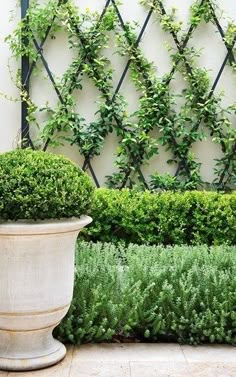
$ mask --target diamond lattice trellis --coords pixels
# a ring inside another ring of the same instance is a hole
[[[234,70],[236,63],[234,53],[234,47],[236,40],[236,28],[232,27],[232,32],[229,38],[217,15],[217,9],[211,0],[201,0],[194,5],[192,19],[187,32],[180,35],[179,31],[171,16],[166,10],[164,3],[158,0],[140,1],[147,7],[147,15],[138,32],[134,33],[133,29],[123,19],[118,1],[114,0],[107,0],[101,14],[87,31],[81,29],[70,2],[66,0],[59,0],[51,17],[51,21],[40,40],[31,28],[29,8],[29,0],[22,0],[22,17],[24,24],[31,36],[30,42],[27,34],[21,41],[26,46],[31,42],[37,54],[36,58],[31,62],[26,52],[22,53],[22,87],[26,92],[30,93],[29,85],[32,74],[39,60],[41,61],[49,79],[52,84],[59,101],[59,110],[60,114],[64,113],[74,132],[74,141],[79,147],[84,157],[83,170],[88,169],[99,188],[99,183],[92,165],[92,160],[94,156],[99,154],[99,146],[108,134],[114,130],[120,138],[123,151],[119,157],[122,162],[118,165],[120,170],[112,184],[121,188],[131,183],[131,175],[136,174],[138,178],[145,187],[149,187],[142,171],[142,164],[149,160],[155,151],[155,147],[150,148],[152,140],[148,138],[149,133],[156,127],[161,135],[160,140],[171,152],[173,156],[172,162],[177,166],[175,176],[191,181],[199,166],[190,153],[193,144],[200,139],[199,128],[203,122],[220,145],[224,156],[217,164],[221,167],[218,172],[217,183],[220,188],[224,188],[228,184],[233,185],[236,180],[236,139],[233,126],[226,130],[225,125],[228,120],[224,111],[218,112],[219,99],[215,95],[215,90],[228,62]],[[205,70],[201,70],[193,64],[190,55],[189,42],[202,19],[208,22],[212,22],[216,28],[226,49],[226,54],[214,81],[210,88],[201,84],[201,79],[204,79]],[[56,9],[67,6],[67,19],[73,38],[77,37],[80,50],[80,59],[72,63],[60,84],[57,83],[44,55],[44,46],[51,33],[58,16]],[[161,78],[156,78],[150,75],[151,65],[141,54],[139,46],[152,16],[156,17],[165,31],[170,33],[176,49],[172,68],[168,74]],[[124,45],[123,52],[126,48],[128,59],[116,88],[111,90],[110,75],[99,69],[98,55],[90,48],[98,42],[101,29],[106,31],[103,24],[107,19],[110,11],[113,15],[113,22],[109,27],[122,36],[120,40]],[[68,95],[73,95],[75,89],[79,87],[80,75],[84,73],[85,64],[89,68],[88,76],[97,83],[102,80],[106,85],[97,85],[104,102],[103,106],[100,110],[100,121],[89,124],[86,132],[81,131],[82,127],[79,120],[79,115],[68,109]],[[190,101],[191,112],[199,114],[193,118],[193,124],[188,122],[188,133],[184,129],[184,125],[177,126],[180,120],[172,111],[171,107],[170,84],[177,70],[181,71],[191,88],[193,97]],[[121,115],[121,107],[119,93],[128,72],[133,70],[141,84],[136,90],[140,90],[140,111],[136,114],[139,119],[137,126],[131,124],[127,117]],[[30,128],[28,120],[29,101],[22,99],[22,144],[33,147],[33,143],[30,137]],[[44,143],[43,150],[48,148],[54,131],[60,130],[60,127],[53,127]],[[88,149],[85,137],[91,142]],[[150,115],[147,106],[151,104]],[[70,72],[70,80],[67,79]],[[195,84],[199,79],[199,85]],[[96,142],[100,138],[100,144]],[[144,110],[147,110],[145,117]],[[150,122],[145,121],[150,118]]]

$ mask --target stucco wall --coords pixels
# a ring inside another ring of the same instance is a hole
[[[17,68],[17,64],[11,57],[11,53],[8,46],[4,41],[5,37],[13,31],[14,25],[19,20],[20,14],[19,10],[16,10],[16,0],[3,1],[1,5],[2,6],[0,18],[1,22],[0,23],[0,92],[10,97],[18,98],[18,91],[11,79],[8,66],[10,66],[14,75]],[[10,150],[15,147],[17,141],[16,141],[20,127],[20,103],[10,101],[1,96],[0,97],[0,124],[1,122],[0,131],[0,152]],[[14,14],[15,22],[10,22],[11,10],[14,10]]]
[[[12,71],[16,71],[17,63],[10,59],[11,55],[8,46],[4,41],[5,36],[11,32],[20,16],[19,9],[15,10],[14,21],[9,23],[10,11],[15,8],[16,0],[8,0],[1,3],[0,44],[1,48],[0,71],[0,91],[17,99],[18,92],[10,76],[8,67],[9,63]],[[227,51],[215,27],[210,24],[206,24],[195,32],[190,44],[202,50],[198,65],[208,67],[210,77],[214,80]],[[171,62],[168,52],[164,46],[164,42],[172,43],[171,39],[152,18],[142,42],[141,47],[149,60],[153,60],[157,68],[157,74],[161,75],[170,70]],[[0,101],[1,124],[0,131],[0,152],[15,148],[19,140],[20,120],[20,103],[10,101],[1,96]],[[51,69],[57,76],[61,76],[72,59],[71,50],[60,46],[67,46],[66,36],[61,34],[57,36],[56,40],[45,45],[44,53]],[[111,174],[114,170],[113,164],[118,141],[114,135],[110,135],[106,140],[100,156],[94,159],[92,164],[102,184],[105,176]],[[208,138],[200,144],[194,146],[193,151],[202,163],[202,175],[204,179],[212,181],[213,175],[214,159],[221,155],[220,148]],[[99,94],[90,81],[86,78],[83,84],[86,89],[78,98],[78,108],[82,116],[88,121],[93,121],[97,107],[96,102]],[[35,101],[41,106],[45,103],[45,99],[52,103],[56,103],[56,97],[49,82],[35,77],[32,83],[32,95]],[[230,67],[226,67],[216,91],[225,91],[224,105],[234,102],[236,93],[235,82],[232,78],[232,71]],[[142,24],[147,11],[138,4],[138,0],[123,1],[124,5],[120,7],[124,20],[135,20]],[[149,166],[145,168],[145,176],[157,170],[161,173],[174,172],[174,168],[166,164],[168,153],[160,146],[160,154],[153,158]],[[191,0],[166,0],[166,7],[177,6],[179,17],[186,27],[189,14],[189,7],[192,2]],[[128,98],[130,111],[134,111],[137,106],[138,96],[128,75],[121,89],[121,93]],[[114,88],[120,76],[126,60],[113,54],[112,48],[108,53],[116,69],[114,76]],[[235,0],[219,0],[218,2],[225,11],[225,17],[236,18]],[[101,10],[106,1],[100,0],[75,0],[82,9],[88,7],[93,10]],[[79,155],[77,147],[65,146],[57,149],[57,152],[64,153],[80,164],[84,161]],[[171,85],[176,93],[180,92],[184,85],[182,78],[178,74]],[[222,20],[222,26],[226,21]]]

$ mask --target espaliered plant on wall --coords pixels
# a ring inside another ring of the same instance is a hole
[[[216,95],[215,90],[227,63],[231,66],[233,75],[236,69],[234,50],[236,39],[236,24],[230,21],[225,31],[221,26],[220,9],[213,0],[198,0],[193,3],[187,33],[183,28],[182,23],[176,20],[174,9],[168,12],[163,1],[155,0],[140,0],[141,5],[146,8],[148,12],[140,31],[136,23],[125,22],[121,13],[120,2],[113,0],[107,0],[101,14],[87,10],[82,14],[73,1],[65,0],[54,1],[50,0],[41,5],[35,0],[31,0],[29,8],[14,33],[7,38],[15,57],[22,58],[23,66],[22,81],[17,80],[23,103],[26,107],[26,131],[36,124],[40,128],[39,137],[39,145],[45,151],[49,145],[55,145],[64,139],[78,146],[80,152],[84,157],[83,169],[89,169],[98,187],[99,185],[92,163],[93,158],[99,155],[107,134],[114,132],[118,136],[119,142],[116,162],[117,172],[108,177],[108,186],[119,188],[133,185],[138,182],[141,187],[156,189],[195,189],[207,186],[202,180],[200,172],[201,165],[192,151],[193,144],[205,139],[205,130],[209,130],[212,140],[220,145],[223,157],[216,161],[214,187],[218,189],[231,189],[236,183],[236,132],[231,118],[236,115],[236,104],[223,108],[222,103],[222,95]],[[226,55],[214,83],[209,79],[207,70],[198,66],[197,61],[199,54],[189,43],[199,25],[204,28],[204,23],[213,23],[220,35],[226,49]],[[152,16],[157,20],[164,32],[170,34],[176,48],[168,47],[172,61],[172,67],[169,73],[160,78],[157,74],[154,63],[147,60],[139,45]],[[49,38],[55,39],[59,31],[64,31],[68,36],[69,45],[74,53],[73,61],[60,79],[54,76],[44,55],[44,46]],[[34,104],[30,95],[29,82],[33,71],[37,70],[41,74],[40,69],[45,71],[54,88],[58,98],[57,107],[52,107],[47,103],[40,109]],[[94,121],[88,125],[76,109],[76,92],[86,90],[81,79],[86,74],[99,91],[98,110]],[[167,174],[162,176],[155,171],[147,182],[144,177],[143,168],[159,150],[157,145],[163,145],[173,155],[167,162],[177,167],[173,177]],[[117,86],[113,86],[113,74],[114,68],[104,52],[109,46],[111,39],[115,39],[118,54],[128,59]],[[128,104],[121,92],[122,84],[128,72],[139,94],[139,108],[132,114],[127,113]],[[182,105],[176,106],[177,95],[172,92],[170,84],[176,73],[180,73],[188,85],[181,93]],[[44,112],[47,120],[43,126],[37,124],[37,111]],[[34,147],[28,133],[25,131],[26,143]],[[150,131],[158,131],[158,137],[151,136]]]

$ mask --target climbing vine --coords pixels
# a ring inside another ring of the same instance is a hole
[[[48,0],[43,6],[36,0],[31,0],[27,14],[12,34],[6,38],[16,59],[27,57],[30,62],[29,77],[33,71],[40,73],[44,70],[53,86],[58,98],[58,104],[52,107],[47,101],[42,108],[37,108],[23,84],[21,88],[21,100],[29,105],[27,118],[32,128],[36,124],[40,129],[37,143],[44,151],[50,146],[67,141],[78,146],[80,153],[85,157],[83,168],[90,170],[97,185],[99,184],[92,166],[93,158],[99,155],[105,139],[113,131],[119,139],[116,162],[117,172],[107,178],[107,182],[110,187],[120,188],[137,184],[141,187],[155,189],[193,189],[206,188],[210,185],[201,179],[201,165],[193,152],[193,144],[206,138],[206,129],[210,132],[211,139],[220,145],[223,156],[215,162],[215,180],[210,184],[216,189],[224,190],[233,188],[236,183],[236,131],[231,121],[236,114],[236,102],[226,108],[222,105],[222,94],[216,96],[215,89],[226,64],[231,65],[232,75],[236,72],[236,64],[234,52],[236,38],[236,24],[230,19],[225,30],[220,26],[221,12],[218,5],[212,0],[198,0],[193,3],[187,32],[176,16],[176,9],[167,11],[164,2],[160,0],[140,0],[140,4],[149,11],[140,31],[136,23],[125,22],[122,17],[118,1],[107,0],[102,14],[86,9],[83,14],[71,0]],[[198,66],[199,53],[190,43],[194,33],[201,23],[214,23],[226,48],[227,55],[213,84],[210,79],[207,70]],[[158,76],[153,62],[148,61],[143,52],[140,44],[151,17],[157,20],[164,32],[169,33],[175,46],[167,46],[172,62],[172,69],[162,77]],[[67,32],[69,44],[74,53],[73,61],[60,79],[54,76],[50,69],[44,54],[44,45],[48,39],[55,39],[60,31]],[[99,91],[98,110],[93,122],[87,124],[77,109],[76,93],[87,90],[83,86],[83,76],[88,77]],[[150,179],[146,180],[142,171],[145,164],[149,163],[152,157],[160,152],[160,144],[170,151],[172,156],[167,162],[175,166],[176,170],[173,177],[168,174],[161,175],[157,172],[153,173]],[[118,55],[127,57],[127,62],[117,87],[113,85],[114,68],[104,52],[109,46],[111,38],[115,40]],[[133,114],[128,114],[128,104],[125,97],[120,90],[128,71],[139,95],[139,107]],[[176,73],[180,73],[187,84],[181,95],[181,105],[176,106],[178,98],[171,90],[171,83]],[[45,123],[38,126],[37,115],[39,111],[45,115]],[[151,136],[156,129],[158,136]]]

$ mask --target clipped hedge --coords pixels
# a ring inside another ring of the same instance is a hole
[[[134,245],[130,244],[126,249],[120,245],[116,247],[112,244],[90,243],[81,242],[77,251],[74,297],[69,313],[56,331],[57,338],[74,343],[110,341],[125,339],[129,337],[142,340],[157,341],[169,340],[193,344],[212,342],[235,344],[236,340],[236,247],[227,245],[208,248],[207,246],[177,246],[173,247]]]
[[[223,243],[236,244],[236,193],[228,194],[222,194],[214,192],[175,192],[153,193],[148,191],[142,192],[126,189],[120,191],[107,189],[97,189],[91,212],[94,222],[85,230],[84,234],[87,240],[107,242],[116,242],[122,240],[126,242],[156,244],[197,244],[218,245]]]

